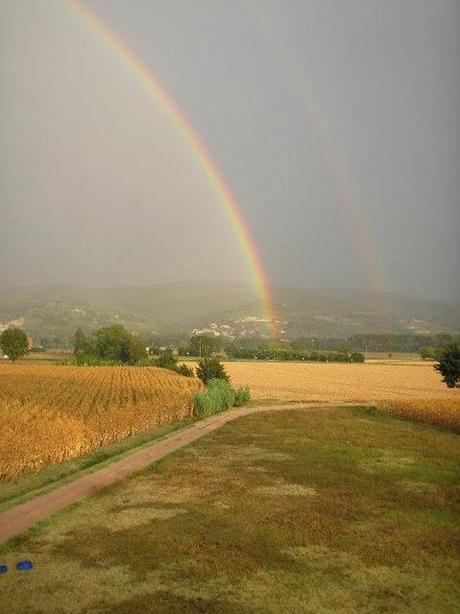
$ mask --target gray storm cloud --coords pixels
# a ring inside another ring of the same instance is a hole
[[[105,0],[87,3],[157,77],[190,120],[236,195],[273,284],[313,287],[369,287],[369,258],[375,258],[385,289],[424,296],[460,299],[459,126],[460,91],[458,70],[460,6],[454,2],[295,1],[223,2],[204,0],[198,3]],[[63,2],[7,0],[1,4],[0,199],[0,286],[57,283],[102,285],[151,283],[172,280],[248,280],[248,269],[219,199],[171,120],[122,59]],[[358,237],[356,218],[366,233],[367,247]]]

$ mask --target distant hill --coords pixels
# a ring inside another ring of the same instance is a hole
[[[117,287],[95,288],[58,286],[0,289],[0,323],[19,317],[25,317],[24,329],[38,341],[44,337],[59,340],[71,337],[77,325],[89,331],[114,322],[121,323],[134,332],[156,333],[163,331],[188,332],[198,324],[206,323],[208,314],[245,304],[255,299],[257,293],[248,285],[210,282],[197,284],[189,283],[162,284],[150,287]]]
[[[378,297],[368,290],[345,289],[323,290],[307,290],[295,288],[277,288],[274,292],[275,306],[287,338],[292,339],[298,337],[347,337],[354,334],[388,332],[405,334],[456,333],[460,332],[460,305],[439,301],[427,300],[390,293],[384,293]],[[209,314],[197,323],[203,326],[207,322],[227,323],[245,316],[256,316],[262,314],[261,301],[254,299],[247,303]]]
[[[243,284],[215,282],[161,284],[149,287],[118,287],[96,288],[68,287],[43,287],[0,290],[0,323],[19,317],[25,317],[24,328],[37,340],[44,338],[69,338],[78,325],[90,330],[118,321],[135,332],[157,333],[167,331],[188,333],[195,328],[204,328],[213,323],[235,326],[235,322],[263,316],[261,304],[253,287]],[[277,288],[274,293],[275,303],[286,337],[291,339],[302,336],[337,336],[344,337],[354,334],[370,332],[421,333],[460,332],[460,305],[386,293],[377,299],[367,290],[307,290],[295,288]],[[255,325],[242,323],[239,328],[247,326],[249,335]]]

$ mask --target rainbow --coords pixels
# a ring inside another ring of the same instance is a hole
[[[184,141],[223,207],[244,259],[247,263],[254,284],[256,288],[273,337],[280,339],[280,322],[275,309],[271,287],[258,250],[241,210],[236,200],[218,167],[177,104],[160,84],[152,72],[97,15],[79,0],[69,0],[69,5],[91,30],[104,41],[131,70],[144,87],[160,106]]]
[[[296,69],[297,63],[296,58],[290,54],[286,56],[289,49],[280,44],[283,39],[271,35],[275,27],[263,27],[263,21],[254,11],[249,2],[244,7],[246,11],[246,19],[251,22],[253,32],[265,41],[279,64],[279,69],[285,73],[293,90],[292,94],[301,100],[309,117],[311,127],[316,133],[324,155],[326,165],[338,188],[341,195],[340,202],[347,216],[353,222],[354,239],[364,265],[376,313],[379,318],[382,331],[389,333],[388,310],[384,294],[385,281],[379,256],[377,252],[370,221],[366,217],[360,204],[347,161],[343,154],[337,138],[332,130],[331,123],[325,115],[324,106],[318,100],[316,93],[310,83],[305,84],[305,75]]]

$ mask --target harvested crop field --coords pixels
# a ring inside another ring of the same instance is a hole
[[[152,367],[84,367],[16,364],[0,366],[0,479],[11,479],[49,463],[55,463],[80,456],[105,444],[121,440],[140,431],[146,430],[154,426],[184,419],[191,416],[191,395],[202,386],[197,380],[180,376],[172,372]]]
[[[460,389],[448,389],[434,370],[432,364],[334,364],[271,362],[229,362],[224,364],[235,386],[250,385],[252,399],[256,400],[269,399],[305,401],[352,402],[365,402],[414,399],[449,400],[460,402]]]

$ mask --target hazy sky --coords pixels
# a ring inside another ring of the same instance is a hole
[[[460,300],[460,4],[455,0],[346,0],[135,0],[87,0],[89,5],[150,69],[180,107],[212,155],[236,197],[273,283],[309,287],[367,287],[380,283],[386,290]],[[0,7],[0,286],[40,284],[130,285],[182,280],[248,280],[248,269],[218,198],[169,118],[131,70],[64,0],[1,0]]]

